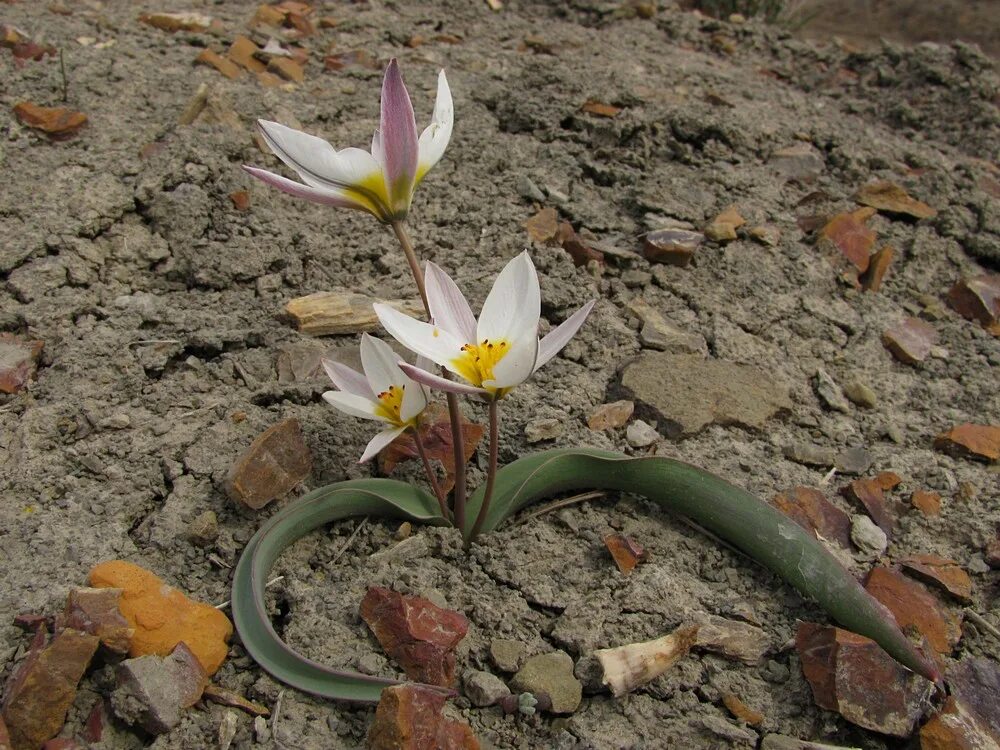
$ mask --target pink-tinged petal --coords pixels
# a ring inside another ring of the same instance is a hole
[[[565,321],[547,334],[539,343],[538,355],[535,365],[535,371],[552,359],[557,353],[563,349],[580,328],[592,310],[596,301],[592,300],[584,305]]]
[[[439,72],[436,101],[432,120],[430,125],[421,133],[418,144],[419,156],[417,178],[418,182],[441,158],[449,143],[453,128],[454,118],[454,110],[452,97],[444,70]]]
[[[426,290],[431,316],[435,324],[451,332],[458,338],[468,343],[474,342],[476,333],[476,320],[468,302],[454,281],[436,264],[429,261],[426,265],[425,280]]]
[[[377,412],[378,406],[374,401],[360,396],[342,391],[327,391],[322,394],[325,401],[344,413],[360,418],[388,422],[389,420]]]
[[[527,380],[534,370],[538,349],[538,342],[537,333],[530,333],[512,342],[510,350],[493,366],[493,379],[482,383],[485,387],[499,389],[511,388]]]
[[[399,356],[387,343],[366,333],[362,335],[360,353],[365,376],[372,389],[376,394],[386,391],[392,386],[405,385],[405,376],[397,364]]]
[[[481,343],[484,339],[513,341],[523,338],[530,330],[536,334],[540,315],[540,292],[538,280],[533,264],[527,252],[523,252],[508,263],[498,276],[485,301],[478,321],[476,342]]]
[[[344,392],[363,397],[370,400],[374,400],[375,396],[365,376],[344,364],[330,359],[322,358],[321,363],[327,375],[337,388]]]
[[[416,176],[418,161],[418,140],[414,114],[409,95],[404,84],[396,59],[392,59],[387,67],[383,81],[381,97],[381,119],[380,123],[382,166],[386,188],[392,199],[392,208],[405,214],[408,209]]]
[[[397,428],[385,430],[375,435],[367,445],[364,452],[359,460],[359,463],[364,463],[372,459],[383,449],[387,446],[398,436],[408,428],[405,426]]]
[[[378,217],[379,215],[371,206],[359,200],[349,197],[345,193],[334,189],[313,187],[299,183],[263,169],[244,165],[243,168],[247,173],[271,186],[291,195],[324,205],[360,210],[370,213]]]
[[[450,380],[418,368],[407,363],[400,363],[400,368],[412,379],[433,389],[467,395],[488,395],[488,391],[471,385]]]
[[[382,326],[404,346],[414,352],[450,369],[454,366],[452,361],[462,355],[462,347],[466,342],[460,340],[450,332],[438,326],[419,321],[385,304],[375,303],[373,308]]]

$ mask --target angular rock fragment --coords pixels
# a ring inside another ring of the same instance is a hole
[[[228,650],[227,642],[234,630],[230,621],[221,611],[207,604],[193,601],[149,571],[126,561],[117,560],[99,564],[90,571],[89,582],[92,587],[121,589],[120,611],[134,631],[129,650],[129,656],[136,657],[151,654],[163,656],[171,654],[180,642],[184,642],[196,656],[207,673],[213,675],[226,658]]]
[[[920,729],[920,750],[994,750],[1000,746],[1000,736],[993,733],[977,713],[970,710],[964,703],[953,696],[949,696],[940,710],[931,717]]]
[[[813,385],[819,398],[829,409],[845,413],[850,413],[850,406],[841,389],[829,374],[824,369],[820,368],[815,373],[813,379]]]
[[[250,700],[235,692],[221,686],[209,683],[205,686],[202,697],[207,700],[222,705],[241,709],[251,715],[258,717],[265,717],[270,715],[270,710],[265,706]]]
[[[192,12],[173,13],[161,12],[141,14],[138,19],[140,22],[171,33],[178,31],[201,32],[209,30],[213,25],[214,19],[209,16]]]
[[[868,516],[858,514],[852,517],[851,534],[851,539],[861,552],[876,557],[884,553],[888,545],[888,539],[886,533],[873,522]]]
[[[941,496],[939,493],[927,490],[917,490],[912,493],[910,501],[912,505],[918,509],[924,516],[936,516],[940,514],[941,508]]]
[[[607,534],[603,540],[619,570],[625,575],[629,575],[638,564],[648,559],[648,553],[643,547],[633,540],[621,534]]]
[[[371,629],[387,654],[400,664],[410,679],[429,684],[450,687],[455,684],[455,660],[454,649],[468,632],[468,620],[461,613],[439,607],[423,597],[405,595],[382,587],[369,588],[360,606],[360,615]]]
[[[550,712],[558,714],[571,714],[578,708],[582,698],[582,684],[574,675],[574,661],[568,654],[562,651],[558,651],[529,658],[511,680],[511,687],[515,690],[530,693],[537,696],[544,694],[551,700]]]
[[[29,654],[7,684],[1,717],[6,726],[13,750],[33,750],[58,734],[66,719],[66,715],[76,696],[77,686],[99,645],[97,636],[67,628],[54,636],[48,644],[44,645],[45,631],[40,628]]]
[[[151,655],[125,660],[116,669],[117,686],[111,696],[111,703],[116,715],[130,725],[137,725],[154,734],[161,734],[174,728],[180,721],[183,710],[190,707],[199,700],[208,681],[208,677],[198,659],[184,643],[179,643],[171,654],[165,658]]]
[[[887,654],[873,641],[842,629],[805,622],[799,624],[795,639],[804,674],[811,687],[815,703],[820,707],[840,713],[848,721],[873,731],[905,738],[911,734],[923,710],[922,702],[932,689],[930,682],[907,670]]]
[[[737,695],[730,693],[723,693],[722,697],[723,703],[734,717],[743,721],[752,726],[758,726],[763,723],[765,718],[763,714],[750,708]]]
[[[59,619],[57,628],[61,629],[66,627],[97,636],[104,647],[115,653],[123,655],[128,653],[134,630],[120,612],[119,606],[122,590],[113,588],[80,588],[70,591],[64,610]]]
[[[225,489],[230,498],[256,510],[285,495],[308,476],[312,467],[310,451],[304,440],[298,420],[294,418],[288,418],[272,426],[258,436],[253,442],[233,463],[226,478]]]
[[[230,79],[238,79],[244,70],[231,60],[222,56],[210,49],[205,49],[196,57],[196,62],[214,67],[219,72],[226,77]]]
[[[84,113],[61,107],[57,108],[42,107],[31,102],[22,102],[14,106],[14,113],[22,123],[28,127],[42,131],[54,139],[70,138],[89,121]]]
[[[588,418],[588,428],[594,431],[600,431],[617,428],[626,424],[634,412],[634,403],[626,400],[622,400],[600,405],[593,410]]]
[[[500,678],[490,672],[480,671],[474,671],[464,676],[464,693],[475,706],[483,707],[492,706],[506,696],[510,695],[510,690]]]
[[[569,221],[560,222],[556,238],[560,245],[571,257],[575,266],[583,266],[592,261],[603,263],[604,259],[604,254],[583,237],[575,231]]]
[[[420,685],[405,684],[389,687],[383,690],[368,737],[368,750],[470,750],[479,750],[480,744],[468,724],[444,718],[442,712],[446,699],[444,694]]]
[[[778,245],[781,237],[781,231],[776,227],[768,225],[761,225],[750,228],[748,232],[751,237],[762,244],[773,247]]]
[[[803,465],[821,467],[830,467],[835,464],[837,453],[835,449],[806,443],[793,443],[783,447],[782,451],[785,458]]]
[[[1000,703],[1000,663],[993,658],[979,657],[967,657],[950,666],[947,673],[949,692],[972,713],[980,719],[992,735],[994,741],[1000,744],[1000,712],[996,711]]]
[[[234,62],[244,68],[253,73],[259,73],[266,70],[266,65],[255,56],[261,52],[261,48],[251,40],[244,36],[237,36],[232,43],[227,53],[227,57]]]
[[[705,239],[705,235],[699,232],[676,228],[653,230],[645,235],[643,249],[644,257],[649,261],[655,263],[662,263],[682,267],[687,266],[697,250]]]
[[[525,646],[522,642],[506,639],[493,639],[490,644],[490,656],[493,663],[498,669],[507,672],[515,672],[520,668],[525,655]]]
[[[373,303],[382,302],[412,316],[423,315],[423,307],[419,301],[399,300],[383,300],[347,290],[320,292],[294,299],[288,302],[285,309],[293,318],[299,331],[308,335],[321,336],[339,334],[353,334],[365,332],[374,332],[378,326],[378,320],[372,308]]]
[[[903,215],[918,219],[926,219],[935,217],[937,212],[926,204],[913,198],[901,187],[889,181],[879,181],[862,186],[855,195],[857,202],[886,213]]]
[[[869,574],[865,583],[866,590],[890,610],[901,628],[915,630],[926,639],[932,648],[939,654],[949,655],[962,636],[959,619],[953,615],[922,585],[893,570],[883,567],[875,567]]]
[[[851,213],[844,213],[834,216],[820,231],[817,237],[817,246],[828,258],[835,267],[843,271],[850,281],[856,280],[859,274],[864,272],[869,268],[871,249],[877,237],[865,224],[876,212],[870,208],[864,208]]]
[[[525,439],[529,444],[533,444],[548,440],[552,440],[563,434],[565,427],[562,420],[554,418],[541,418],[528,421],[525,425],[524,430]]]
[[[690,651],[695,642],[698,629],[698,625],[687,625],[679,628],[667,635],[651,641],[630,644],[613,648],[596,650],[595,654],[603,671],[603,683],[608,686],[615,697],[619,697],[648,683],[665,672]]]
[[[934,443],[934,448],[951,455],[985,461],[994,462],[1000,459],[1000,426],[963,423],[936,437]]]
[[[646,348],[677,354],[684,353],[699,353],[707,357],[708,349],[704,337],[684,330],[673,325],[654,307],[641,298],[637,298],[630,301],[627,306],[628,311],[638,319],[642,325],[639,336],[641,345]]]
[[[851,402],[858,406],[865,408],[874,408],[878,402],[877,394],[866,384],[856,380],[849,383],[844,389],[844,393]]]
[[[0,392],[9,394],[18,393],[34,376],[37,369],[37,363],[43,348],[43,341],[30,340],[7,333],[0,333]]]
[[[873,292],[877,292],[881,289],[882,282],[895,255],[895,250],[890,246],[886,245],[871,255],[869,266],[860,279],[863,291]]]
[[[747,222],[735,207],[729,207],[712,219],[704,229],[704,233],[707,238],[716,242],[728,242],[737,239],[736,230]]]
[[[646,448],[659,441],[660,436],[654,427],[642,420],[635,420],[626,428],[626,440],[629,445],[634,448]]]
[[[905,571],[926,582],[936,585],[963,602],[971,601],[972,582],[970,576],[956,561],[933,554],[916,554],[900,560],[900,564]]]
[[[703,614],[694,618],[694,622],[699,626],[695,642],[696,647],[750,664],[757,664],[770,648],[769,638],[763,630],[751,624],[714,615]]]
[[[917,318],[909,317],[896,326],[885,331],[882,336],[882,342],[895,358],[904,363],[913,365],[921,363],[927,358],[938,339],[937,332],[931,324]]]
[[[542,209],[523,223],[524,228],[526,229],[531,240],[540,243],[549,243],[556,239],[560,227],[557,210],[551,206]]]
[[[771,374],[753,367],[720,360],[707,360],[698,355],[657,353],[645,353],[624,368],[621,381],[622,390],[636,401],[643,404],[656,415],[659,429],[669,438],[674,439],[696,434],[709,424],[737,425],[760,430],[769,418],[792,407],[787,387]]]
[[[268,70],[278,75],[283,79],[297,83],[304,82],[304,70],[296,61],[282,57],[272,57],[268,63]]]
[[[879,480],[874,478],[865,478],[852,481],[846,486],[842,488],[841,493],[845,497],[861,504],[883,532],[890,538],[893,532],[894,520],[887,506],[887,502]]]
[[[982,274],[969,278],[965,278],[956,283],[948,293],[948,300],[951,307],[962,316],[970,320],[974,320],[986,327],[996,325],[1000,320],[1000,275],[994,274]]]
[[[821,153],[810,144],[801,141],[790,146],[776,150],[771,156],[769,162],[781,174],[790,179],[797,180],[804,183],[813,181],[822,174],[825,168],[825,163]]]
[[[838,453],[834,460],[834,467],[840,472],[844,474],[855,475],[860,475],[865,473],[871,468],[874,458],[870,451],[860,446],[854,446]]]
[[[814,488],[798,486],[776,496],[773,502],[775,506],[801,526],[815,535],[835,542],[845,549],[850,549],[851,529],[851,519],[846,513],[829,502],[823,492]]]

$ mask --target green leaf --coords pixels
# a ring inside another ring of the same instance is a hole
[[[659,504],[665,510],[689,518],[775,572],[804,595],[817,601],[836,621],[856,633],[872,639],[903,665],[935,682],[941,680],[938,670],[904,635],[887,609],[871,596],[819,541],[776,509],[726,481],[696,467],[663,457],[628,457],[607,451],[583,449],[560,449],[527,456],[498,470],[494,493],[482,530],[488,532],[516,511],[534,501],[560,492],[584,489],[608,489],[640,494]],[[484,498],[482,487],[469,498],[464,533],[467,539]]]
[[[365,479],[338,483],[317,489],[294,501],[266,522],[248,543],[234,571],[231,610],[240,637],[249,654],[267,671],[280,681],[306,692],[339,700],[377,702],[383,688],[399,682],[354,673],[334,670],[300,656],[283,642],[272,627],[265,603],[265,584],[278,557],[290,545],[311,531],[330,522],[355,515],[372,515],[440,525],[447,523],[441,518],[437,501],[425,491],[398,481],[382,479]]]

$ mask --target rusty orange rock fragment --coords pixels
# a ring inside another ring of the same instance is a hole
[[[417,681],[449,688],[455,684],[455,658],[454,649],[468,632],[468,620],[461,613],[439,607],[423,597],[404,595],[383,587],[371,587],[361,602],[360,613],[387,653],[402,666],[408,677]]]
[[[590,245],[583,237],[576,232],[568,221],[561,221],[556,236],[557,241],[573,260],[575,267],[583,266],[592,261],[603,262],[604,254]]]
[[[259,435],[253,442],[234,462],[225,480],[225,492],[232,499],[256,510],[285,495],[308,476],[312,467],[310,451],[304,440],[298,420],[290,417],[274,425]]]
[[[885,331],[881,337],[884,345],[896,359],[904,363],[914,365],[924,361],[929,355],[932,348],[937,341],[937,333],[932,325],[920,319],[911,317],[905,319],[898,325]]]
[[[531,240],[540,243],[547,243],[556,239],[559,229],[559,223],[557,211],[552,207],[547,207],[542,209],[523,223]]]
[[[241,191],[235,191],[230,193],[229,197],[236,209],[240,211],[246,211],[250,206],[250,195],[248,191],[243,190]]]
[[[85,114],[62,107],[56,108],[41,107],[31,102],[22,102],[14,106],[14,111],[20,121],[27,126],[44,132],[54,138],[66,138],[75,135],[77,131],[87,123],[88,119]]]
[[[200,32],[207,31],[213,24],[213,18],[208,16],[193,12],[169,13],[151,13],[141,14],[138,19],[140,22],[161,30],[171,32],[181,31]]]
[[[851,482],[840,491],[844,496],[863,505],[872,519],[890,539],[893,531],[893,519],[888,509],[885,497],[880,483],[877,478],[862,478]]]
[[[849,721],[865,728],[898,737],[910,736],[923,710],[922,702],[932,688],[931,683],[906,669],[890,657],[873,641],[842,629],[802,621],[797,628],[795,642],[804,674],[811,687],[815,703],[825,709],[836,711]]]
[[[643,547],[629,537],[619,534],[607,534],[603,540],[619,570],[625,575],[629,575],[638,564],[648,559],[648,553]]]
[[[934,443],[935,448],[942,451],[953,455],[991,462],[997,461],[1000,457],[1000,426],[963,423],[936,437]]]
[[[332,54],[324,57],[324,66],[326,70],[341,70],[350,67],[359,67],[372,69],[376,69],[380,67],[379,63],[371,54],[364,50],[355,50]]]
[[[857,202],[887,213],[906,215],[918,219],[925,219],[934,217],[937,213],[933,208],[924,203],[913,198],[901,187],[889,181],[880,181],[862,186],[855,195]]]
[[[250,700],[236,692],[210,682],[205,687],[202,695],[205,699],[218,704],[241,709],[251,715],[265,717],[270,715],[270,710],[265,706]]]
[[[936,585],[962,601],[967,602],[971,600],[972,582],[970,576],[956,561],[933,554],[918,554],[909,556],[900,561],[901,566],[908,572],[925,581]]]
[[[752,709],[733,693],[724,693],[722,696],[723,703],[734,717],[743,721],[752,726],[757,726],[764,722],[765,718],[763,714]]]
[[[997,736],[976,712],[970,710],[964,703],[953,696],[949,696],[940,710],[929,719],[920,730],[920,750],[982,750],[1000,747],[1000,740]]]
[[[445,695],[425,686],[408,684],[389,687],[383,690],[368,737],[368,750],[479,750],[480,744],[470,728],[466,723],[445,718],[442,713],[446,700]]]
[[[242,75],[242,69],[231,60],[224,57],[209,49],[205,49],[196,57],[196,62],[212,66],[226,77],[231,79],[235,79]]]
[[[121,588],[120,611],[134,631],[128,655],[135,657],[151,654],[167,657],[180,642],[185,642],[209,675],[214,674],[225,660],[228,650],[227,642],[233,632],[233,626],[225,614],[210,605],[191,600],[180,591],[168,585],[152,572],[126,561],[116,560],[99,564],[91,570],[88,578],[90,585],[96,588]]]
[[[891,611],[900,627],[905,630],[914,629],[928,641],[930,645],[938,654],[949,655],[961,637],[960,621],[922,585],[889,568],[875,567],[869,574],[865,584],[866,590]]]
[[[776,507],[805,529],[825,539],[833,541],[845,549],[850,549],[850,537],[851,521],[848,515],[828,501],[825,495],[816,488],[797,486],[788,491],[781,493],[774,498],[773,503]]]
[[[643,253],[645,258],[651,262],[661,263],[683,267],[689,264],[695,253],[705,239],[705,235],[699,232],[678,228],[668,228],[651,231],[644,236]]]
[[[820,231],[817,240],[817,247],[827,251],[836,251],[832,255],[836,265],[840,265],[836,258],[845,258],[861,274],[869,268],[871,250],[876,238],[875,232],[866,226],[866,222],[876,213],[873,208],[863,208],[852,212],[835,215]]]
[[[241,36],[237,36],[233,41],[227,53],[228,58],[239,65],[253,73],[259,73],[265,71],[267,66],[254,56],[262,50],[252,41],[248,37]]]
[[[614,105],[607,104],[595,99],[589,99],[580,107],[581,111],[598,116],[612,118],[618,115],[622,110],[622,108]]]
[[[114,588],[78,588],[70,591],[64,610],[58,619],[57,628],[61,629],[67,627],[97,636],[104,647],[115,653],[123,655],[128,653],[134,630],[120,612],[120,600],[122,591]]]
[[[928,490],[915,490],[912,494],[910,500],[911,504],[919,510],[924,516],[936,516],[940,514],[941,506],[941,494]]]
[[[879,291],[885,275],[895,255],[895,250],[890,246],[886,245],[881,248],[870,257],[869,267],[860,279],[863,291],[875,292]]]
[[[716,242],[727,242],[737,239],[736,229],[747,222],[734,206],[730,206],[720,213],[705,226],[704,235],[709,239]]]
[[[982,274],[973,277],[960,280],[948,291],[948,300],[951,307],[962,316],[970,320],[974,320],[986,327],[996,324],[1000,319],[1000,275],[994,274]]]
[[[304,79],[304,72],[302,66],[298,63],[291,59],[282,57],[273,57],[268,64],[268,70],[274,72],[286,80],[301,83]]]

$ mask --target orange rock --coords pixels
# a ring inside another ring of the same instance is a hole
[[[580,107],[581,111],[598,116],[612,118],[621,112],[623,108],[613,105],[604,103],[594,99],[589,99]]]
[[[963,423],[936,437],[934,444],[937,449],[953,455],[992,462],[1000,460],[1000,426]]]
[[[722,699],[725,706],[735,718],[742,720],[753,726],[758,726],[763,722],[765,718],[763,714],[752,709],[735,695],[731,693],[724,693]]]
[[[853,212],[835,215],[821,230],[817,239],[817,246],[829,256],[836,267],[841,268],[844,260],[849,261],[856,273],[863,273],[868,269],[870,262],[870,252],[876,238],[875,232],[867,227],[866,223],[876,212],[871,208],[863,208]]]
[[[885,245],[870,257],[869,267],[861,278],[862,287],[864,291],[878,292],[881,286],[884,277],[894,257],[895,251],[891,246]]]
[[[268,65],[268,70],[273,72],[287,80],[300,83],[304,80],[304,72],[301,65],[290,59],[280,57],[276,57],[271,59]]]
[[[266,65],[255,57],[256,53],[260,52],[260,48],[249,38],[242,36],[237,36],[232,43],[227,53],[229,59],[250,71],[256,73],[262,72],[266,69]]]
[[[972,583],[970,576],[956,561],[933,554],[919,554],[909,556],[901,561],[902,568],[916,577],[939,586],[960,600],[966,602],[971,601]]]
[[[927,490],[915,490],[910,497],[911,504],[919,510],[924,516],[936,516],[940,514],[941,506],[941,497],[939,493]]]
[[[447,719],[442,713],[446,700],[446,695],[422,685],[403,684],[391,686],[383,690],[368,737],[368,747],[372,750],[423,750],[427,748],[435,748],[439,750],[479,750],[480,744],[469,726],[464,722]]]
[[[880,181],[862,186],[855,195],[855,200],[863,205],[871,207],[887,213],[904,215],[919,219],[933,218],[937,212],[930,206],[913,198],[901,187],[889,181]]]
[[[18,104],[14,107],[14,112],[22,123],[29,127],[40,130],[55,138],[61,138],[68,137],[76,133],[89,120],[85,114],[61,107],[57,108],[51,108],[41,107],[31,102],[26,101]]]
[[[222,56],[210,49],[205,49],[196,57],[196,62],[209,65],[215,68],[226,77],[232,79],[238,78],[243,72],[241,68],[231,60]]]
[[[882,567],[875,567],[869,574],[865,584],[866,590],[890,610],[903,631],[914,629],[924,637],[938,654],[949,655],[962,636],[959,619],[922,585],[905,577],[896,571]]]
[[[250,195],[248,191],[243,190],[241,191],[233,191],[229,196],[235,208],[240,211],[246,211],[250,205]]]
[[[207,604],[194,601],[146,569],[122,560],[115,560],[99,564],[90,571],[89,584],[96,588],[122,588],[120,607],[123,616],[135,630],[129,651],[131,657],[153,654],[168,656],[180,642],[184,642],[196,656],[209,675],[214,674],[225,660],[228,650],[227,642],[233,632],[233,625],[221,611]]]
[[[629,575],[636,566],[648,558],[648,554],[643,547],[630,538],[620,534],[607,534],[603,540],[619,570],[625,575]]]
[[[973,750],[996,747],[996,742],[988,726],[980,717],[961,702],[950,696],[946,701],[940,712],[934,715],[920,730],[920,750]]]

